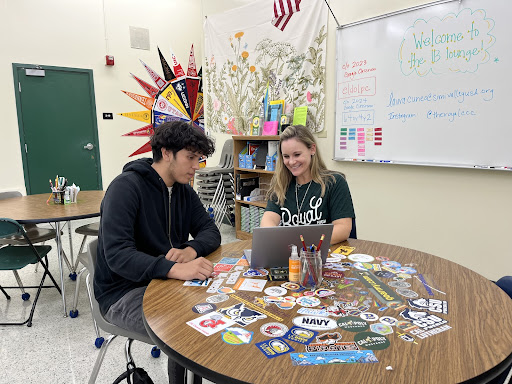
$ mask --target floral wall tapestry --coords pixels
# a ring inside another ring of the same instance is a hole
[[[327,21],[328,11],[324,0],[284,0],[285,5],[293,2],[293,7],[282,9],[275,7],[273,0],[256,0],[247,5],[220,14],[208,15],[205,21],[205,108],[206,126],[209,130],[231,134],[249,134],[252,117],[260,115],[260,108],[268,86],[269,100],[285,100],[285,113],[291,123],[295,106],[308,106],[307,126],[315,133],[324,131],[325,103],[325,69]],[[284,2],[276,0],[276,4]]]

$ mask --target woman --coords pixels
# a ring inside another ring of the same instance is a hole
[[[261,227],[265,227],[282,225],[286,226],[330,223],[334,224],[331,242],[333,244],[346,240],[349,236],[352,228],[352,220],[355,216],[350,192],[343,174],[327,169],[317,150],[317,145],[314,137],[310,130],[301,125],[288,127],[280,136],[279,150],[275,173],[272,179],[268,197],[267,207],[261,221]]]

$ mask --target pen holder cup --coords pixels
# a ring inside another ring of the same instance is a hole
[[[60,192],[53,192],[53,200],[54,204],[65,204],[65,192],[61,191],[63,192],[58,191]]]
[[[308,251],[300,250],[300,283],[304,288],[314,290],[318,288],[322,282],[322,266],[321,251]]]

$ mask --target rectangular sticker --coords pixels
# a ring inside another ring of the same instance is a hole
[[[280,338],[274,338],[269,340],[268,340],[255,344],[266,357],[270,359],[279,356],[295,351],[284,339]]]
[[[349,351],[327,352],[310,352],[294,353],[290,354],[293,366],[315,365],[336,364],[365,363],[377,363],[378,361],[372,350],[366,350],[364,351]]]
[[[318,332],[300,327],[294,326],[282,337],[286,340],[295,342],[306,345],[310,343],[316,336]]]
[[[211,312],[193,320],[187,322],[186,324],[190,326],[205,335],[209,336],[225,328],[235,324],[233,320],[227,318],[216,312]]]
[[[266,280],[256,279],[244,278],[240,278],[233,288],[236,290],[262,292],[266,284]]]

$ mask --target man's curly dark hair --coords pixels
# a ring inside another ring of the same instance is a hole
[[[198,152],[203,155],[209,157],[214,153],[215,149],[214,141],[209,137],[197,126],[192,123],[188,123],[183,121],[171,121],[163,124],[155,129],[150,142],[152,149],[154,163],[159,162],[162,158],[162,148],[172,151],[175,157],[177,152],[183,149],[190,150],[194,152]]]

